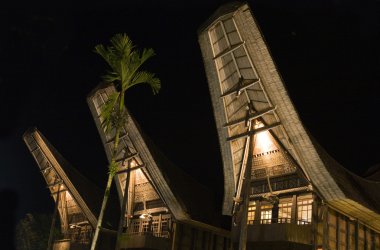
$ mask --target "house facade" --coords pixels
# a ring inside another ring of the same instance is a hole
[[[224,193],[223,213],[232,216],[233,224],[231,229],[234,249],[380,249],[380,197],[378,192],[380,183],[361,178],[343,168],[325,152],[305,129],[287,93],[285,86],[250,8],[247,4],[235,2],[220,7],[200,29],[198,35],[210,91],[223,161],[224,179]]]
[[[98,249],[114,248],[120,213],[125,210],[119,249],[212,249],[223,250],[227,249],[366,250],[380,250],[380,184],[377,172],[364,179],[348,171],[329,156],[304,127],[290,98],[251,10],[247,4],[234,2],[222,6],[199,28],[198,37],[208,81],[223,162],[224,186],[223,214],[231,217],[231,228],[226,230],[220,227],[220,216],[212,194],[165,158],[145,134],[130,113],[123,127],[116,157],[118,168],[114,179],[116,194],[109,203]],[[62,237],[53,240],[52,249],[88,249],[96,226],[103,193],[95,187],[63,158],[37,129],[30,129],[24,135],[24,140],[37,163],[56,204],[57,217],[61,223]],[[103,106],[115,91],[113,85],[101,84],[87,96],[87,102],[101,138],[107,156],[110,161],[114,143],[114,131],[107,132],[103,128],[100,114]]]

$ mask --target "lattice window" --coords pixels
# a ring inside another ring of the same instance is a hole
[[[153,219],[152,222],[152,230],[153,234],[158,234],[159,232],[159,225],[160,227],[159,222],[159,217],[158,219],[157,217]]]
[[[291,221],[292,206],[292,202],[291,198],[286,198],[288,199],[280,199],[279,206],[278,223],[290,223]]]
[[[142,232],[148,232],[150,228],[149,226],[150,222],[149,220],[146,220],[142,221]]]
[[[247,220],[247,224],[248,224],[252,225],[254,221],[255,217],[256,207],[256,203],[254,201],[250,201],[249,204],[248,209]]]
[[[261,206],[261,224],[271,224],[272,220],[272,211],[273,205],[269,204],[266,204]]]
[[[304,196],[299,196],[297,202],[297,212],[298,210],[297,217],[297,224],[301,225],[306,224],[310,224],[312,220],[312,201],[313,203],[312,196],[310,195],[302,195]]]
[[[162,218],[161,223],[161,236],[164,237],[169,237],[170,233],[169,235],[169,230],[170,220],[171,222],[170,217],[168,218]]]
[[[140,232],[140,221],[136,220],[132,222],[132,232],[136,233],[139,232]]]

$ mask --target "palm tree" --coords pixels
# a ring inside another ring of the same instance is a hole
[[[115,131],[114,143],[110,161],[108,179],[100,212],[91,247],[91,250],[94,250],[96,245],[105,210],[109,195],[111,184],[117,170],[116,156],[118,151],[121,130],[128,119],[128,115],[125,106],[125,92],[130,88],[136,85],[143,83],[149,84],[155,95],[160,89],[160,80],[152,73],[140,69],[143,64],[150,58],[155,55],[153,49],[144,49],[140,51],[136,49],[132,42],[126,34],[115,34],[110,41],[111,45],[106,47],[98,44],[95,48],[95,52],[101,56],[107,63],[111,69],[103,78],[106,82],[113,83],[118,91],[111,95],[101,111],[101,115],[103,122],[102,124],[107,134],[108,132]],[[123,224],[125,213],[125,203],[122,207],[121,220]],[[126,187],[129,185],[126,182]],[[124,196],[128,195],[125,192]],[[119,230],[122,225],[119,225]]]

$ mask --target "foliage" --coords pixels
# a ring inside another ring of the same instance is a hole
[[[50,229],[52,220],[52,216],[47,214],[32,214],[28,213],[24,218],[20,220],[16,227],[16,250],[46,250],[47,245],[50,232]],[[54,239],[58,239],[60,235],[60,230],[57,224],[54,231]]]
[[[113,84],[118,91],[109,96],[108,100],[103,107],[101,111],[102,125],[106,132],[110,134],[114,133],[114,140],[109,167],[109,172],[107,184],[100,212],[91,247],[92,250],[95,249],[107,202],[113,178],[117,171],[118,167],[116,160],[119,147],[120,133],[128,120],[128,113],[125,107],[125,92],[130,88],[139,84],[146,83],[152,88],[153,94],[159,93],[160,85],[160,81],[153,73],[141,70],[141,66],[150,58],[155,55],[153,49],[144,49],[140,52],[135,46],[126,34],[116,34],[110,41],[111,45],[105,47],[102,45],[95,46],[95,52],[101,56],[107,63],[110,68],[109,72],[102,78],[107,82]],[[124,221],[125,207],[125,201],[127,190],[124,195],[118,235],[121,233],[121,225]]]

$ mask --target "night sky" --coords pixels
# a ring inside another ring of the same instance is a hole
[[[102,144],[86,103],[86,96],[101,80],[101,76],[106,70],[106,64],[92,51],[95,45],[108,42],[109,38],[116,33],[127,33],[139,48],[152,47],[157,55],[147,63],[145,69],[156,73],[162,81],[162,91],[155,97],[147,86],[140,86],[128,92],[126,101],[128,107],[144,131],[169,159],[200,182],[209,186],[222,196],[223,188],[222,164],[208,88],[199,46],[197,40],[197,29],[224,1],[200,1],[182,2],[174,1],[146,1],[139,3],[116,2],[81,4],[62,1],[56,6],[45,4],[17,4],[0,8],[0,102],[1,121],[0,126],[0,190],[8,189],[17,194],[18,204],[16,214],[18,219],[28,212],[39,213],[52,213],[53,201],[35,162],[22,140],[22,135],[28,127],[36,126],[73,166],[102,188],[105,184],[107,163]],[[380,96],[380,40],[379,1],[300,1],[263,0],[249,1],[292,99],[304,124],[311,133],[333,157],[350,170],[362,175],[369,167],[380,163],[380,139],[379,118]]]

